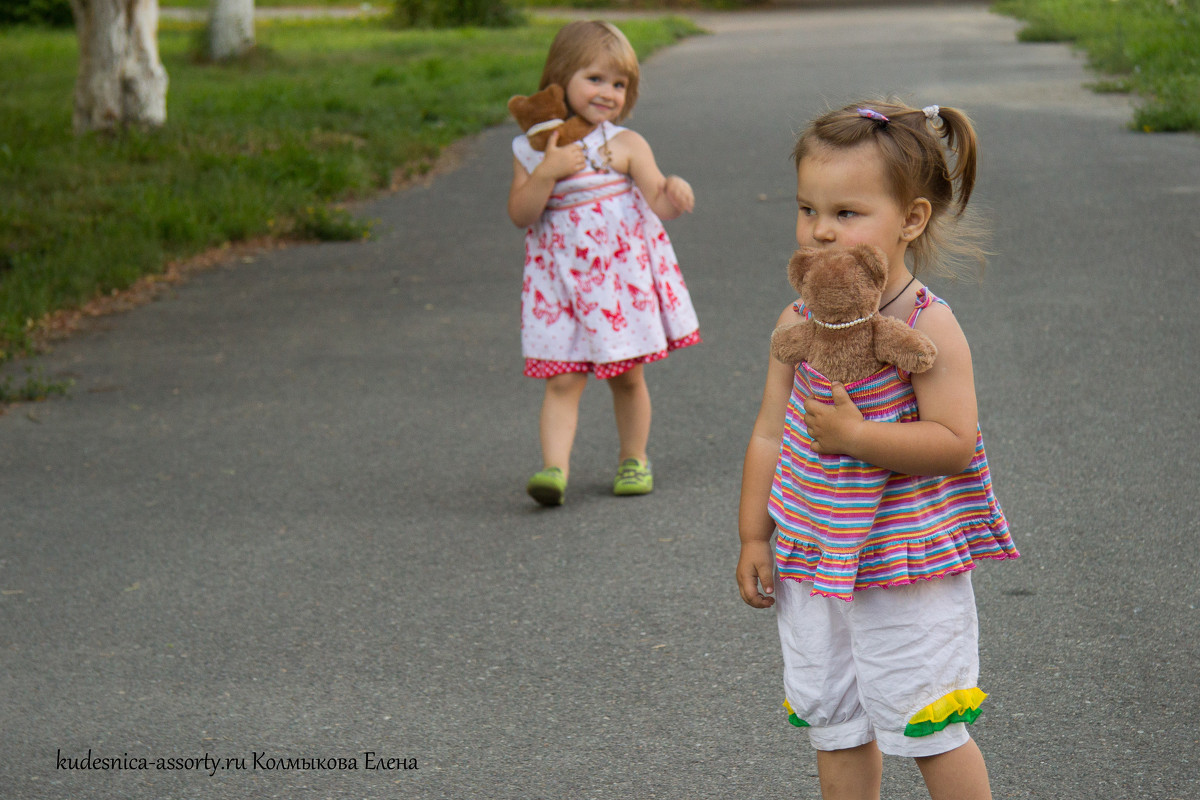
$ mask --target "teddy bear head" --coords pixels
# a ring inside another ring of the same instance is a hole
[[[867,317],[877,310],[888,275],[887,259],[882,250],[868,245],[859,245],[849,249],[826,250],[814,248],[801,248],[794,253],[788,265],[788,274],[790,282],[814,317],[828,323],[843,323]]]
[[[577,115],[569,117],[563,88],[557,84],[550,84],[545,88],[530,96],[514,96],[508,101],[507,108],[526,135],[534,150],[544,151],[551,134],[556,130],[560,133],[556,144],[560,147],[581,140],[596,127]]]
[[[830,380],[847,384],[869,376],[889,364],[909,373],[928,371],[937,355],[937,348],[928,336],[898,319],[877,313],[888,275],[887,257],[881,250],[866,244],[846,249],[828,250],[805,248],[796,251],[788,265],[789,280],[812,315],[797,322],[780,325],[772,334],[772,354],[779,361],[789,364],[804,362]]]

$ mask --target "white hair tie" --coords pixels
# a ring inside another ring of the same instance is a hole
[[[923,108],[922,110],[927,120],[935,130],[940,130],[944,123],[940,115],[940,106],[936,105],[931,105]]]

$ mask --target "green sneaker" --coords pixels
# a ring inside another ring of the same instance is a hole
[[[557,467],[547,467],[531,477],[526,488],[527,493],[540,504],[546,506],[563,505],[565,498],[566,480],[562,470]]]
[[[613,491],[617,496],[631,496],[649,494],[653,489],[653,479],[650,462],[628,457],[620,463],[614,482]]]

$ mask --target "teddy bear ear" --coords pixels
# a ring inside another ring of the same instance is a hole
[[[557,103],[564,100],[565,94],[565,90],[561,85],[554,83],[547,85],[546,89]]]
[[[507,109],[514,118],[519,120],[522,109],[527,105],[529,98],[525,96],[518,95],[514,95],[507,101]]]
[[[820,251],[814,248],[799,248],[792,255],[788,265],[788,272],[789,282],[797,292],[801,291],[802,282],[805,275],[816,262],[820,255]]]
[[[879,248],[865,244],[861,244],[852,249],[853,255],[865,268],[874,281],[881,286],[886,284],[888,272],[888,260],[886,254]]]

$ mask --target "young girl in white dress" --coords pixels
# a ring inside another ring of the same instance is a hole
[[[620,449],[614,492],[619,495],[642,495],[654,489],[647,449],[652,406],[642,366],[700,341],[697,319],[674,252],[661,222],[694,209],[692,186],[678,176],[663,176],[644,137],[616,124],[628,117],[637,99],[639,76],[638,58],[623,33],[613,25],[595,20],[564,25],[551,45],[539,89],[554,83],[563,86],[569,115],[578,115],[597,127],[581,141],[560,147],[553,133],[543,153],[533,150],[524,134],[513,140],[514,172],[507,209],[514,224],[526,229],[522,311],[522,342],[525,375],[546,380],[540,423],[544,467],[530,479],[526,490],[538,502],[551,507],[564,502],[579,405],[589,372],[606,381],[612,392]]]

